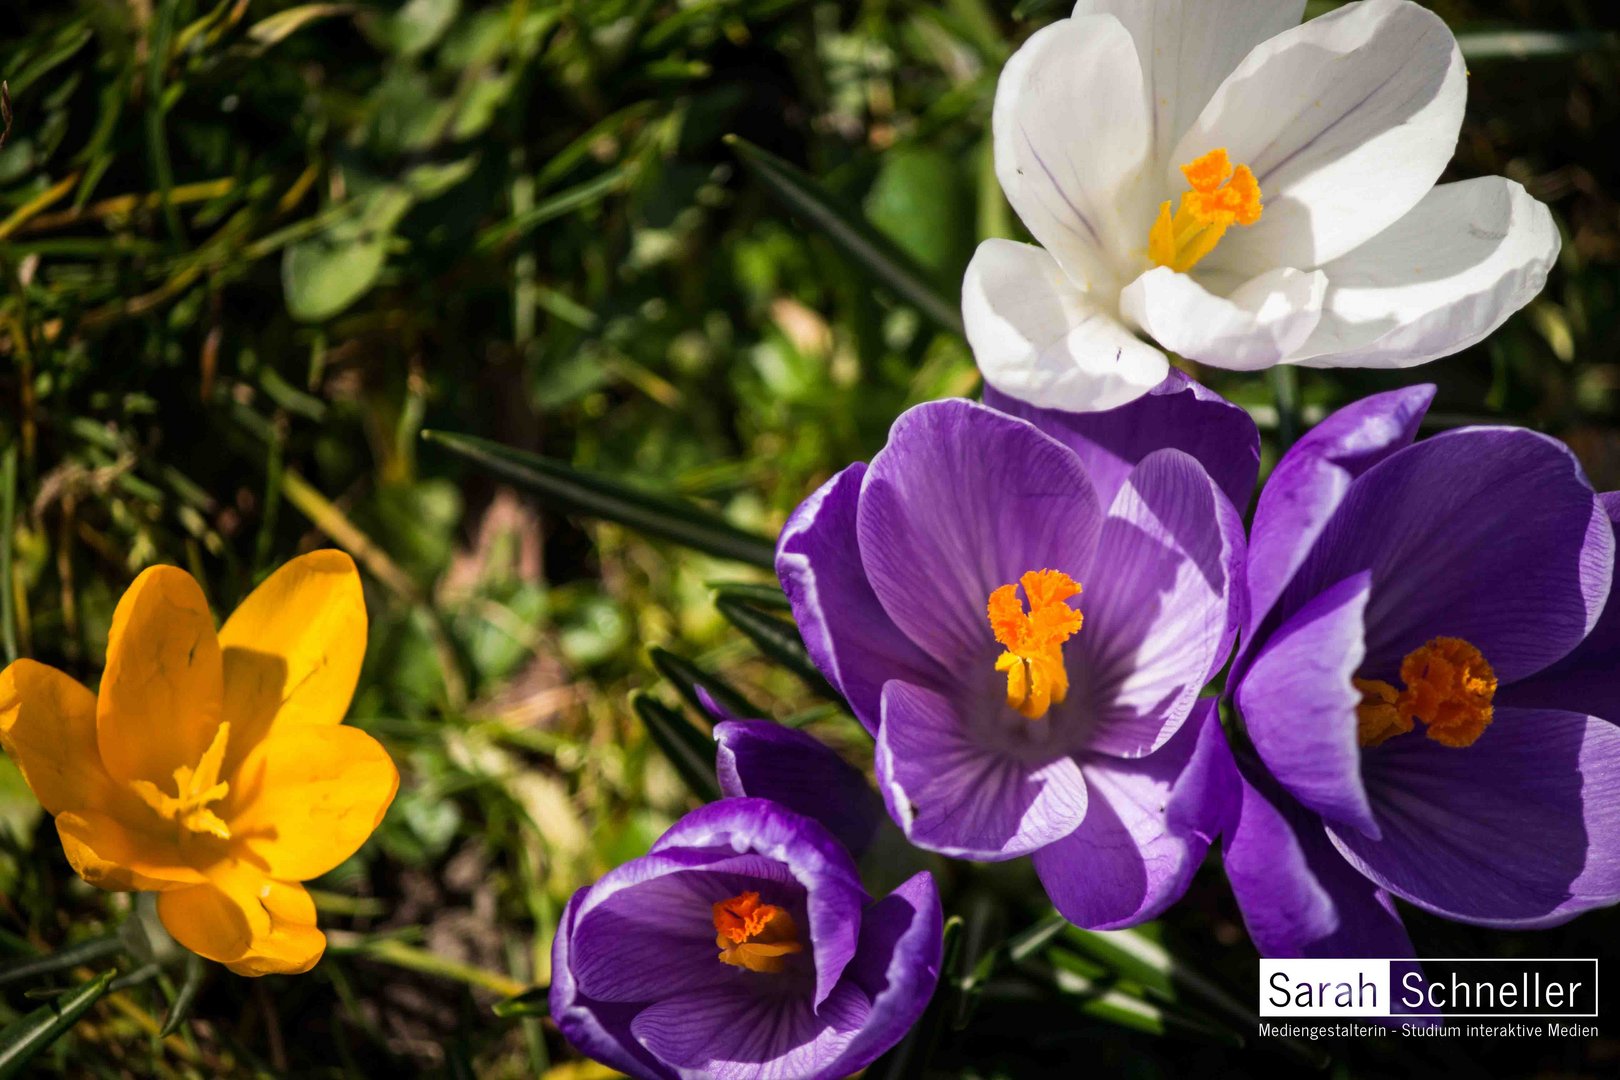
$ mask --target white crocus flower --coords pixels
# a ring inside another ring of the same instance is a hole
[[[1299,26],[1304,0],[1080,0],[1073,16],[1038,31],[1009,61],[999,81],[993,116],[996,169],[1007,196],[1040,248],[999,239],[983,242],[967,270],[963,302],[967,334],[985,379],[1001,391],[1039,405],[1095,411],[1127,403],[1167,375],[1166,351],[1222,368],[1250,370],[1276,365],[1406,367],[1452,353],[1481,340],[1540,290],[1561,243],[1550,213],[1517,183],[1495,176],[1435,186],[1457,142],[1466,96],[1466,72],[1456,41],[1440,18],[1409,0],[1361,0]]]

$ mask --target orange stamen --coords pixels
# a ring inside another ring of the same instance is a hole
[[[1402,661],[1400,674],[1405,687],[1399,694],[1388,682],[1356,679],[1355,684],[1364,696],[1358,708],[1358,739],[1361,746],[1377,746],[1393,736],[1411,731],[1416,720],[1423,721],[1427,737],[1448,747],[1468,747],[1481,736],[1493,717],[1493,701],[1498,683],[1493,669],[1476,647],[1461,638],[1438,637],[1408,654]]]
[[[996,661],[996,669],[1007,675],[1007,703],[1029,719],[1038,719],[1066,698],[1069,682],[1062,658],[1062,644],[1082,628],[1083,614],[1068,605],[1067,600],[1081,592],[1081,586],[1059,570],[1028,571],[1019,578],[1030,607],[1026,614],[1014,584],[1000,586],[990,594],[987,607],[991,628],[996,640],[1007,649]]]
[[[776,973],[786,969],[789,956],[803,951],[794,921],[786,910],[777,906],[761,903],[757,892],[750,891],[712,904],[712,913],[720,962],[757,972]]]
[[[1157,266],[1167,266],[1178,272],[1186,273],[1211,252],[1232,225],[1250,226],[1258,222],[1263,214],[1262,194],[1256,177],[1247,165],[1232,166],[1226,149],[1218,148],[1180,167],[1191,189],[1181,197],[1180,204],[1172,215],[1170,201],[1163,202],[1149,236],[1149,257]]]

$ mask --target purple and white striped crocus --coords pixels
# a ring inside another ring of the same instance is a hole
[[[1238,624],[1232,601],[1243,556],[1242,527],[1233,503],[1246,503],[1257,469],[1257,433],[1245,414],[1177,373],[1148,395],[1110,412],[1069,415],[990,397],[995,408],[958,399],[924,404],[899,417],[876,459],[841,471],[797,509],[779,541],[777,567],[811,656],[876,738],[876,775],[889,812],[915,845],[951,856],[994,861],[1030,854],[1050,897],[1069,920],[1091,928],[1129,925],[1154,916],[1183,893],[1235,788],[1213,703],[1199,692],[1228,655]]]
[[[684,816],[646,854],[576,893],[562,914],[552,957],[551,1016],[578,1050],[634,1077],[733,1080],[773,1077],[835,1080],[863,1069],[902,1037],[921,1015],[937,983],[942,949],[942,920],[937,889],[929,874],[918,874],[875,903],[863,888],[851,857],[820,822],[765,799],[728,797]]]
[[[1330,416],[1287,452],[1261,494],[1250,537],[1244,640],[1229,683],[1254,751],[1238,753],[1243,796],[1223,841],[1227,871],[1253,940],[1269,956],[1409,956],[1413,950],[1391,896],[1453,920],[1498,927],[1546,927],[1620,898],[1620,648],[1620,612],[1598,619],[1611,589],[1617,499],[1595,495],[1568,449],[1550,438],[1516,428],[1467,428],[1413,442],[1434,388],[1417,387],[1369,397]]]

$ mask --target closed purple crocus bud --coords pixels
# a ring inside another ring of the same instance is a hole
[[[1418,387],[1374,396],[1339,411],[1307,434],[1280,461],[1259,500],[1249,546],[1247,623],[1230,684],[1254,752],[1240,754],[1241,804],[1224,840],[1226,868],[1255,945],[1268,956],[1406,956],[1413,950],[1391,898],[1398,897],[1444,917],[1491,927],[1546,927],[1620,898],[1620,616],[1603,612],[1613,579],[1615,498],[1595,495],[1567,447],[1537,433],[1501,427],[1460,429],[1413,442],[1434,388]]]
[[[863,889],[850,856],[821,824],[765,799],[727,798],[693,812],[676,823],[643,857],[627,863],[573,896],[562,915],[553,952],[551,1015],[574,1046],[599,1061],[636,1077],[732,1080],[768,1076],[834,1080],[857,1072],[895,1044],[918,1019],[938,982],[943,918],[931,875],[920,873],[876,903]]]
[[[947,855],[990,861],[1029,855],[1058,910],[1081,926],[1112,929],[1152,918],[1181,895],[1238,792],[1213,703],[1199,693],[1229,654],[1240,616],[1234,602],[1245,547],[1234,500],[1246,503],[1256,470],[1258,436],[1245,413],[1177,374],[1152,394],[1113,411],[1082,416],[998,401],[1019,415],[961,400],[922,404],[900,417],[878,457],[840,472],[797,509],[779,541],[777,567],[811,656],[876,738],[876,778],[889,812],[915,845]]]

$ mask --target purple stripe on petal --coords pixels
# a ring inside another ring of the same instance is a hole
[[[1089,789],[1086,817],[1072,834],[1034,853],[1034,865],[1053,903],[1069,922],[1092,929],[1117,929],[1155,918],[1182,896],[1224,822],[1235,815],[1239,782],[1217,717],[1217,700],[1204,698],[1181,730],[1158,751],[1133,761],[1092,755],[1082,765]]]
[[[1372,572],[1372,590],[1365,616],[1367,654],[1361,675],[1393,682],[1405,655],[1439,635],[1463,638],[1479,648],[1504,684],[1536,672],[1573,650],[1597,619],[1608,591],[1613,565],[1614,533],[1571,452],[1558,441],[1518,428],[1472,428],[1443,433],[1391,456],[1356,480],[1285,596],[1284,607],[1301,604],[1329,585],[1363,570]]]
[[[1257,763],[1238,758],[1243,792],[1237,821],[1222,841],[1224,865],[1251,938],[1263,957],[1353,957],[1408,958],[1416,953],[1388,894],[1353,869],[1332,846],[1316,816],[1303,808],[1271,780]]]
[[[1416,904],[1450,918],[1492,926],[1540,927],[1562,923],[1580,912],[1620,900],[1620,726],[1569,712],[1500,708],[1480,738],[1467,748],[1446,747],[1416,733],[1400,736],[1368,752],[1364,767],[1368,788],[1382,828],[1382,841],[1330,829],[1335,844],[1348,860],[1375,882]]]
[[[635,1036],[653,1055],[680,1068],[683,1075],[721,1080],[807,1080],[824,1076],[823,1063],[836,1058],[851,1043],[870,1012],[870,1001],[851,983],[840,984],[818,1010],[804,996],[762,993],[759,988],[740,981],[647,1007],[630,1025]]]
[[[1079,603],[1086,621],[1067,649],[1073,690],[1064,712],[1083,711],[1084,745],[1088,751],[1126,757],[1148,753],[1164,743],[1186,717],[1203,686],[1228,656],[1237,625],[1232,599],[1244,557],[1242,525],[1234,509],[1194,458],[1173,448],[1148,455],[1131,473],[1108,511],[1092,568]]]
[[[1620,725],[1620,590],[1611,586],[1608,601],[1596,625],[1576,649],[1559,662],[1537,674],[1501,689],[1496,699],[1499,704],[1560,709],[1597,716]],[[1620,526],[1620,492],[1598,496],[1612,525]],[[1616,576],[1620,576],[1619,561]]]
[[[1354,574],[1325,591],[1290,618],[1264,645],[1236,691],[1236,701],[1258,754],[1283,787],[1313,811],[1376,837],[1377,827],[1362,780],[1357,711],[1361,695],[1351,682],[1364,658],[1363,620],[1371,589],[1368,573]]]
[[[824,675],[840,690],[868,731],[877,731],[882,683],[895,676],[928,683],[945,681],[935,664],[888,617],[868,581],[858,545],[856,523],[858,500],[867,465],[859,462],[841,471],[802,503],[786,524],[778,543],[776,567],[809,655]]]
[[[1335,412],[1305,434],[1280,460],[1259,497],[1250,537],[1247,577],[1248,599],[1242,653],[1251,651],[1258,626],[1265,620],[1304,561],[1354,479],[1385,458],[1411,444],[1436,391],[1432,385],[1422,385],[1370,396]]]
[[[986,605],[991,591],[1030,570],[1057,569],[1082,582],[1094,552],[1103,516],[1083,467],[1071,451],[1028,424],[966,400],[948,400],[915,406],[895,421],[888,444],[868,468],[857,511],[860,554],[873,587],[888,616],[914,641],[953,674],[991,664],[999,651],[988,624]]]
[[[1027,420],[1074,451],[1084,465],[1102,504],[1110,503],[1134,466],[1149,454],[1163,448],[1177,448],[1195,457],[1237,508],[1247,507],[1259,469],[1259,433],[1248,413],[1182,373],[1173,369],[1165,380],[1147,394],[1127,404],[1103,412],[1075,413],[1039,408],[985,386],[983,403],[1001,412]]]
[[[730,850],[738,854],[760,854],[785,866],[806,891],[808,927],[800,926],[813,944],[816,975],[815,1004],[820,1005],[832,991],[855,949],[861,912],[869,898],[862,887],[853,860],[822,825],[765,799],[729,798],[704,806],[683,817],[651,847],[650,858],[675,848]]]
[[[884,816],[882,801],[861,772],[843,760],[838,754],[810,734],[766,720],[727,720],[716,725],[714,732],[717,743],[717,773],[723,795],[771,799],[824,825],[856,859],[864,851]]]
[[[919,1019],[937,986],[941,961],[943,922],[938,890],[930,873],[920,872],[896,888],[894,892],[868,909],[864,916],[860,946],[846,976],[871,1000],[871,1009],[859,1032],[840,1057],[825,1068],[823,1075],[829,1078],[851,1076],[896,1044]]]
[[[591,888],[586,886],[575,893],[566,906],[560,918],[552,954],[552,980],[549,995],[550,1016],[574,1047],[595,1060],[633,1076],[664,1079],[676,1075],[647,1052],[631,1034],[630,1026],[641,1005],[597,1002],[586,998],[579,990],[573,972],[573,937],[576,910]]]
[[[890,813],[914,844],[946,855],[991,861],[1027,854],[1072,832],[1086,814],[1086,785],[1077,763],[1066,755],[1043,761],[1016,758],[1011,748],[994,747],[968,728],[948,699],[932,691],[896,681],[885,686],[883,724],[878,737],[876,757],[878,783]]]

